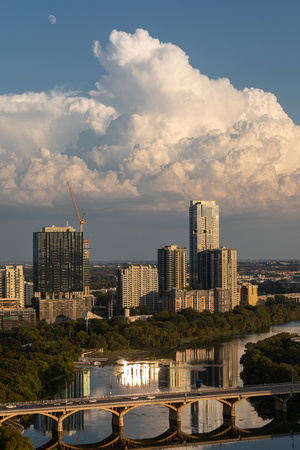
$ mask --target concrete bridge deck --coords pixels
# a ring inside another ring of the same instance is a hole
[[[63,420],[78,411],[91,410],[104,410],[112,413],[112,423],[113,431],[118,431],[123,429],[124,423],[123,419],[125,414],[135,408],[146,405],[163,405],[169,409],[169,419],[170,427],[177,427],[181,422],[181,413],[182,409],[191,404],[202,400],[215,400],[223,403],[223,416],[234,419],[235,415],[235,406],[240,402],[248,398],[267,396],[274,398],[274,409],[285,412],[287,408],[287,401],[296,394],[300,393],[300,383],[280,383],[278,384],[260,385],[229,388],[200,389],[192,391],[143,393],[139,393],[127,395],[109,395],[97,398],[82,398],[59,400],[45,400],[22,403],[0,404],[0,424],[13,417],[23,415],[40,414],[52,418],[52,433],[54,437],[62,434],[63,426]]]

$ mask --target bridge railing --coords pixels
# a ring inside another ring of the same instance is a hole
[[[120,394],[108,394],[101,396],[93,397],[89,397],[50,399],[35,400],[31,401],[13,402],[0,403],[0,407],[5,407],[11,405],[18,407],[23,407],[28,404],[32,405],[43,406],[52,405],[59,402],[62,406],[67,403],[74,402],[80,402],[85,403],[101,401],[103,399],[114,398],[118,399],[122,398],[130,400],[134,396],[160,396],[165,394],[168,395],[173,394],[175,398],[177,394],[178,396],[191,395],[197,395],[200,393],[205,394],[206,391],[216,391],[216,393],[221,390],[225,390],[227,392],[246,389],[247,390],[272,387],[288,386],[299,386],[300,382],[286,382],[265,384],[249,385],[226,388],[222,387],[202,387],[195,390],[175,391],[136,392]]]

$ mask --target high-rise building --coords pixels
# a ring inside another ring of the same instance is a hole
[[[135,264],[124,264],[122,268],[118,268],[117,302],[117,313],[120,314],[123,309],[138,307],[139,305],[148,306],[150,314],[157,311],[158,293],[158,274],[157,267],[150,264]]]
[[[18,306],[24,307],[25,303],[24,296],[24,281],[23,266],[19,265],[15,266],[8,265],[4,267],[6,268],[0,270],[0,298],[11,299],[18,300]]]
[[[89,296],[90,292],[89,286],[90,284],[90,264],[89,260],[90,252],[90,241],[87,239],[83,239],[83,286],[84,294]]]
[[[159,294],[161,298],[165,292],[174,289],[184,289],[186,286],[186,248],[181,248],[176,245],[169,245],[171,246],[166,246],[158,250],[158,263],[159,289]]]
[[[219,206],[213,201],[201,201],[191,200],[189,210],[189,234],[190,256],[190,284],[195,289],[199,288],[198,277],[198,253],[208,249],[214,249],[219,247]]]
[[[32,305],[31,301],[34,296],[34,291],[33,282],[26,282],[25,280],[25,291],[24,289],[25,305],[26,307]]]
[[[67,298],[74,296],[82,297],[83,293],[83,232],[78,232],[70,226],[60,227],[51,226],[53,227],[44,227],[42,231],[33,233],[33,279],[35,296],[42,299]]]
[[[224,247],[216,249],[206,250],[198,253],[198,274],[200,289],[205,289],[203,290],[220,288],[223,290],[228,290],[229,305],[229,309],[233,308],[238,304],[237,283],[237,251],[234,249],[228,249]],[[219,301],[221,302],[222,296],[225,300],[224,294],[225,293],[219,292]]]

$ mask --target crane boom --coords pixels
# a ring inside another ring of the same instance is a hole
[[[83,224],[85,224],[88,222],[85,219],[86,213],[85,211],[81,219],[80,216],[76,203],[71,187],[68,181],[67,183],[68,187],[72,198],[73,202],[78,218],[80,225],[80,232],[83,232]]]

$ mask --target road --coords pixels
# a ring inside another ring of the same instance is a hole
[[[97,398],[84,398],[61,400],[43,400],[24,403],[26,402],[0,404],[0,415],[5,416],[13,416],[50,411],[52,412],[70,410],[74,411],[110,407],[117,407],[147,404],[158,404],[171,403],[212,399],[237,398],[247,398],[256,396],[288,394],[290,395],[300,393],[300,383],[280,383],[276,384],[248,386],[227,389],[221,388],[201,389],[190,391],[171,392],[139,393],[134,393],[127,395],[109,395]]]

